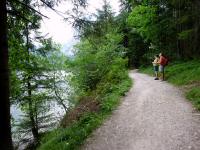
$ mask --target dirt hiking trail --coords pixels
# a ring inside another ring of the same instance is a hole
[[[157,81],[152,77],[150,77],[144,74],[138,73],[135,71],[131,71],[129,74],[134,81],[133,86],[127,94],[122,103],[112,115],[101,127],[97,129],[81,148],[83,150],[200,150],[200,114],[195,111],[192,107],[190,103],[185,99],[183,93],[177,88],[171,85],[164,81]]]

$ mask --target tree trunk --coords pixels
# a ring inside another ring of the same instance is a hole
[[[32,94],[31,81],[30,83],[31,79],[30,72],[28,72],[27,88],[28,94],[28,99],[29,111],[28,109],[29,113],[29,117],[31,122],[31,128],[32,134],[34,138],[34,141],[37,145],[39,141],[39,139],[38,127],[34,114],[33,105],[32,98]],[[26,24],[26,38],[27,42],[26,40],[27,44],[26,42],[27,50],[27,59],[28,63],[30,63],[30,59],[29,46],[29,31],[28,24]]]
[[[58,99],[57,102],[64,108],[65,112],[66,114],[67,112],[67,107],[64,103],[64,101],[59,95],[56,88],[57,88],[56,85],[55,81],[56,83],[55,71],[54,73],[54,82],[53,80],[54,84],[54,90],[55,94]]]
[[[37,124],[34,118],[33,105],[31,95],[32,97],[31,86],[30,81],[30,77],[28,77],[28,83],[27,81],[28,87],[28,94],[29,100],[28,98],[29,112],[29,116],[31,123],[31,128],[32,134],[34,138],[35,143],[38,143],[39,141],[39,136]]]
[[[11,130],[10,117],[10,111],[9,92],[9,80],[8,57],[8,50],[7,31],[7,19],[6,4],[6,0],[0,0],[0,11],[1,9],[0,16],[0,60],[0,112],[0,122],[1,120],[0,127],[0,149],[3,150],[11,150],[13,149],[12,144]]]

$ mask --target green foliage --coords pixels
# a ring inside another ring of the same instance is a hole
[[[116,99],[119,99],[120,97],[125,95],[125,94],[131,86],[132,84],[132,83],[131,79],[127,77],[127,79],[123,79],[123,81],[120,85],[120,87],[117,85],[113,85],[108,87],[104,86],[104,88],[108,88],[107,89],[108,91],[104,91],[106,92],[110,91],[109,90],[112,90],[112,92],[103,94],[106,96],[104,96],[102,101],[101,108],[103,112],[104,113],[108,113],[108,114],[113,111],[112,110],[116,108],[116,105],[117,107],[120,101]]]
[[[192,88],[189,92],[186,93],[186,97],[190,100],[197,109],[200,110],[200,87],[194,87],[196,88]]]
[[[9,10],[15,12],[12,14],[18,14],[15,16],[8,14],[8,33],[9,55],[10,79],[10,100],[13,105],[17,105],[23,114],[20,118],[20,120],[15,120],[13,126],[12,126],[15,131],[20,133],[20,138],[15,142],[20,142],[24,137],[27,138],[34,137],[34,142],[37,143],[39,139],[39,134],[44,131],[41,131],[49,128],[55,123],[55,119],[52,120],[53,116],[52,114],[48,114],[50,106],[49,103],[56,97],[50,92],[50,88],[52,91],[56,88],[53,88],[52,83],[54,79],[53,75],[49,72],[54,71],[57,69],[59,70],[64,64],[59,64],[59,69],[57,63],[58,65],[60,59],[57,59],[57,62],[51,62],[52,52],[58,51],[56,52],[58,53],[54,55],[58,57],[59,50],[60,46],[53,42],[51,38],[47,39],[40,35],[38,31],[40,27],[41,16],[34,11],[30,11],[30,9],[24,5],[28,5],[33,8],[33,3],[30,1],[23,1],[18,2],[16,1],[8,2]],[[50,0],[49,3],[51,7],[53,6],[55,1]],[[37,1],[34,5],[40,7]],[[54,61],[56,60],[54,56]]]
[[[87,114],[81,118],[78,122],[75,123],[70,127],[66,129],[58,129],[54,131],[49,133],[45,136],[41,142],[44,143],[38,150],[55,150],[53,149],[62,150],[70,150],[75,149],[82,144],[83,140],[84,141],[94,128],[98,127],[102,122],[103,119],[101,115],[98,115],[94,113],[92,114]]]
[[[171,52],[174,46],[173,42],[176,38],[175,33],[176,35],[174,28],[174,20],[168,16],[171,14],[166,10],[159,6],[160,5],[158,1],[144,1],[139,5],[135,6],[129,14],[128,19],[127,17],[127,22],[131,29],[130,29],[132,33],[130,37],[129,38],[129,55],[132,55],[131,62],[135,64],[134,66],[138,67],[142,65],[146,65],[152,60],[150,60],[156,53],[160,53],[160,48],[164,54],[172,56]]]
[[[198,17],[199,10],[198,8],[200,4],[196,1],[189,0],[185,1],[175,0],[169,1],[163,0],[165,1],[153,0],[150,1],[146,0],[140,1],[132,1],[132,6],[133,8],[128,17],[127,22],[132,29],[141,35],[145,42],[150,45],[154,45],[156,47],[151,51],[156,54],[156,48],[162,50],[163,53],[173,58],[193,58],[200,54],[199,51],[200,49],[197,43],[200,37],[196,34],[199,34],[199,23],[196,21],[199,20],[199,15]]]
[[[200,62],[198,61],[189,61],[191,62],[178,63],[174,65],[170,66],[167,68],[166,73],[166,77],[169,78],[169,81],[177,85],[185,85],[195,83],[195,82],[200,80],[200,75],[199,77],[200,69]]]
[[[126,92],[127,92],[132,84],[131,79],[128,78],[127,73],[125,76],[127,77],[118,84],[114,86],[116,86],[112,92],[106,94],[102,94],[101,96],[105,95],[104,96],[101,103],[101,110],[97,113],[90,113],[86,114],[80,118],[80,119],[70,126],[66,128],[62,129],[63,128],[59,128],[46,134],[42,139],[41,143],[42,143],[38,150],[55,150],[53,149],[62,150],[68,150],[77,149],[91,133],[92,131],[102,124],[102,123],[109,115],[114,108],[119,104],[121,96]]]
[[[156,23],[157,21],[157,14],[156,16],[157,7],[153,6],[147,6],[139,5],[138,7],[137,5],[129,15],[128,19],[128,23],[131,27],[132,26],[137,29],[137,30],[145,40],[152,40],[150,41],[155,42],[155,39],[157,39],[157,33],[158,31]]]
[[[23,113],[20,120],[17,120],[13,127],[17,130],[14,132],[20,132],[21,135],[27,135],[25,134],[31,135],[31,131],[37,143],[39,138],[39,134],[42,130],[47,129],[55,125],[55,118],[53,121],[53,115],[48,113],[49,111],[50,105],[49,105],[54,98],[53,94],[49,92],[52,87],[53,90],[53,86],[51,84],[54,80],[53,75],[51,75],[50,70],[51,72],[55,71],[50,63],[48,58],[41,53],[37,52],[37,54],[30,51],[30,54],[26,53],[26,59],[21,58],[21,66],[16,66],[15,71],[13,67],[11,81],[12,86],[11,93],[11,97],[13,104],[17,105]],[[34,134],[32,130],[34,127],[36,131]],[[45,47],[47,45],[42,45]],[[42,49],[43,47],[39,48]],[[28,62],[27,60],[28,57]],[[23,139],[18,139],[21,140]]]
[[[125,49],[121,43],[123,37],[118,28],[113,28],[113,18],[112,14],[109,10],[109,7],[104,6],[103,11],[99,11],[99,15],[97,15],[97,19],[91,26],[87,26],[85,30],[81,32],[83,36],[80,41],[75,47],[75,52],[73,58],[69,58],[66,62],[68,69],[72,74],[71,85],[75,91],[75,97],[79,97],[80,101],[76,101],[80,103],[81,97],[87,96],[92,97],[100,104],[100,109],[96,113],[92,112],[88,112],[82,116],[72,124],[68,127],[64,129],[58,129],[46,134],[42,140],[42,145],[37,149],[42,150],[51,149],[64,150],[68,150],[77,149],[84,141],[90,134],[93,130],[97,128],[112,111],[119,104],[121,96],[123,96],[128,90],[132,84],[131,80],[128,76],[127,65],[127,60],[128,59],[124,58]]]
[[[151,75],[155,75],[154,74],[153,66],[143,66],[140,68],[140,72],[153,76]]]
[[[185,30],[178,34],[179,38],[180,39],[184,40],[190,38],[192,34],[194,31],[193,29],[188,29],[190,30]]]
[[[117,44],[121,41],[121,37],[114,28],[114,30],[113,30],[112,30],[108,33],[103,36],[104,37],[98,38],[100,39],[94,46],[92,39],[88,40],[84,40],[79,43],[76,47],[76,57],[69,61],[68,64],[70,70],[74,76],[74,78],[73,78],[75,86],[79,86],[81,91],[82,90],[88,91],[92,90],[96,90],[97,85],[102,79],[114,66],[117,67],[117,65],[125,67],[125,61],[121,60],[123,55],[123,47]]]

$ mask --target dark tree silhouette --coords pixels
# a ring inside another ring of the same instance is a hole
[[[6,0],[0,0],[0,11],[1,9],[0,16],[0,40],[0,111],[1,109],[0,116],[0,122],[1,120],[0,127],[0,149],[3,150],[11,150],[13,149],[12,144],[11,132],[10,117],[10,111],[9,92],[9,78],[8,59],[8,50],[7,31],[7,17],[6,4]]]

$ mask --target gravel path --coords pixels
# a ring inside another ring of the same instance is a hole
[[[124,99],[122,103],[109,119],[98,129],[94,132],[90,138],[88,138],[86,142],[81,149],[86,150],[200,150],[200,114],[194,111],[190,103],[184,98],[183,94],[180,90],[169,84],[165,82],[159,81],[155,81],[152,77],[132,71],[129,76],[134,79],[134,86],[130,90],[127,95]]]

